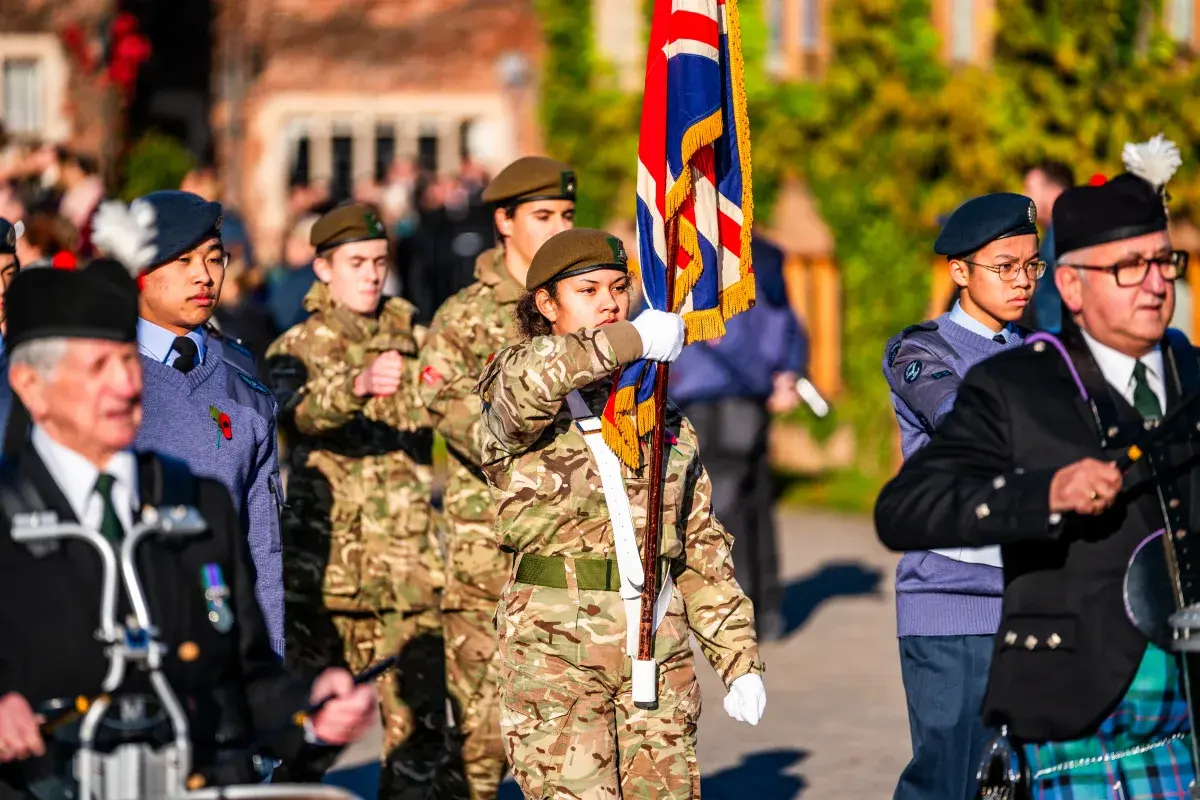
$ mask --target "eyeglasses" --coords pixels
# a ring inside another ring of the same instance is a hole
[[[1185,251],[1175,250],[1164,256],[1157,256],[1146,258],[1140,256],[1105,266],[1066,264],[1061,265],[1084,270],[1113,273],[1118,287],[1140,286],[1147,276],[1152,265],[1158,266],[1163,279],[1169,282],[1177,280],[1185,275],[1189,260],[1189,254]]]
[[[995,265],[983,264],[962,259],[964,263],[996,272],[1002,281],[1009,282],[1015,281],[1019,273],[1023,272],[1029,280],[1034,281],[1039,279],[1045,274],[1047,267],[1047,262],[1040,260],[1029,262],[1024,265],[1014,262]]]

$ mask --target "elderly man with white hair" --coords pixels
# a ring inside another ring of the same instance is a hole
[[[0,798],[32,797],[54,764],[41,712],[55,699],[111,697],[115,708],[122,697],[163,697],[143,669],[132,663],[113,687],[110,659],[118,646],[100,640],[103,561],[99,540],[65,539],[35,547],[12,534],[16,515],[35,512],[92,530],[114,554],[138,524],[152,522],[156,506],[194,506],[204,520],[193,537],[140,539],[133,556],[162,654],[162,671],[186,717],[193,770],[208,784],[249,783],[260,779],[250,753],[285,759],[298,757],[306,746],[340,746],[360,736],[377,704],[372,686],[357,686],[346,670],[328,669],[310,683],[286,671],[274,653],[255,595],[255,574],[243,526],[227,491],[218,481],[194,477],[180,461],[132,449],[141,418],[142,363],[137,344],[138,294],[134,279],[117,262],[101,260],[80,271],[34,270],[19,274],[6,294],[11,386],[32,420],[32,432],[17,454],[0,462],[0,739]],[[116,615],[127,628],[125,646],[138,639],[127,616],[135,603],[126,574]],[[300,709],[332,695],[306,728],[289,723]]]

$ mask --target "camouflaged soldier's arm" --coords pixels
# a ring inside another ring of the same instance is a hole
[[[540,336],[501,351],[483,373],[476,389],[482,400],[482,422],[483,464],[487,465],[529,449],[554,419],[569,392],[585,387],[642,356],[642,341],[632,323],[618,322],[604,327],[562,336]]]
[[[731,553],[733,539],[717,519],[712,508],[712,485],[707,472],[698,457],[690,467],[684,509],[684,552],[686,567],[676,580],[684,599],[689,625],[705,656],[727,686],[740,676],[750,672],[760,673],[765,669],[758,652],[753,605],[736,580]],[[683,434],[695,439],[695,432],[685,420]]]
[[[421,351],[417,389],[430,415],[435,428],[459,456],[478,466],[481,462],[481,428],[482,402],[474,390],[482,366],[480,357],[471,350],[470,337],[479,332],[459,316],[450,314],[448,306],[443,306],[433,320],[428,339]]]
[[[951,409],[961,378],[941,356],[937,355],[911,339],[902,338],[892,342],[889,346],[883,363],[883,373],[892,391],[904,404],[927,433],[931,433],[942,417]]]
[[[362,410],[367,399],[355,395],[352,388],[360,369],[350,366],[337,352],[340,348],[336,338],[305,336],[303,332],[290,338],[287,334],[270,347],[265,364],[269,380],[281,413],[300,434],[318,435],[335,430],[350,422],[354,415]],[[296,355],[294,351],[304,351],[305,359]]]

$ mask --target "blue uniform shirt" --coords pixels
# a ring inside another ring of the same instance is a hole
[[[137,330],[139,349],[145,356],[173,367],[176,358],[180,355],[172,346],[178,335],[139,316]],[[207,331],[201,327],[187,333],[186,337],[196,343],[198,352],[198,361],[197,366],[204,363],[207,347]]]

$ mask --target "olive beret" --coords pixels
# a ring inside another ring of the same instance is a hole
[[[576,181],[574,172],[569,165],[546,157],[529,156],[521,158],[505,167],[487,186],[482,196],[485,203],[500,205],[555,199],[574,201],[576,193]]]
[[[388,238],[385,227],[373,207],[362,203],[347,203],[338,206],[321,216],[312,227],[309,240],[318,253],[326,252],[338,246],[349,243],[370,240],[384,240]]]
[[[623,243],[618,237],[599,230],[580,228],[575,228],[558,233],[541,246],[532,260],[526,279],[526,289],[532,291],[555,279],[570,277],[601,269],[615,269],[628,272],[628,260]]]
[[[950,215],[933,247],[937,254],[953,258],[970,255],[993,241],[1014,236],[1038,233],[1036,222],[1037,215],[1035,203],[1028,197],[1013,193],[995,193],[974,198],[965,202]]]

